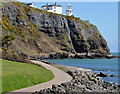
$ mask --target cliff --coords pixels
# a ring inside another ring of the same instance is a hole
[[[27,5],[22,3],[16,2],[12,3],[3,3],[2,16],[2,27],[3,35],[7,34],[11,34],[15,36],[15,40],[14,41],[9,49],[10,50],[14,50],[18,52],[23,52],[29,55],[49,54],[54,52],[67,53],[81,53],[92,52],[96,53],[109,54],[110,51],[105,40],[102,36],[98,30],[96,26],[88,22],[82,20],[73,16],[67,16],[51,13],[34,8],[30,7]]]

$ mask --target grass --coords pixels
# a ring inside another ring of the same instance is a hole
[[[49,81],[53,79],[54,77],[54,76],[51,71],[43,68],[39,66],[31,64],[23,63],[11,61],[6,60],[2,59],[2,92],[8,92],[19,89],[34,85]]]

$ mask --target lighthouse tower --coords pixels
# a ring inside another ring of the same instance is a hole
[[[71,4],[69,4],[67,5],[66,14],[67,16],[71,16],[72,14]]]

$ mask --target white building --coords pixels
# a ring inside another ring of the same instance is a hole
[[[71,16],[72,14],[71,4],[69,4],[67,5],[66,14],[67,16]]]
[[[29,5],[30,7],[34,7],[35,9],[35,5],[32,1],[32,3],[26,4]]]
[[[40,8],[42,9],[42,10],[55,13],[60,14],[62,14],[62,6],[58,5],[57,3],[53,4],[51,2],[51,5],[48,5],[48,3]]]

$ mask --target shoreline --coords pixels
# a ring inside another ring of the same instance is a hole
[[[52,88],[45,89],[38,91],[34,92],[34,94],[40,94],[38,93],[42,94],[46,93],[49,94],[53,94],[50,92],[54,92],[54,94],[68,93],[83,92],[81,93],[86,92],[120,92],[120,85],[118,85],[114,83],[107,82],[101,79],[98,79],[100,78],[96,75],[107,76],[104,73],[102,74],[97,73],[97,74],[92,71],[93,70],[88,69],[75,67],[60,65],[53,63],[43,60],[40,62],[43,62],[47,64],[51,65],[60,69],[64,71],[69,74],[69,75],[73,77],[73,78],[70,82],[66,82],[59,85],[52,85]]]
[[[32,60],[37,60],[50,59],[109,59],[120,58],[120,56],[116,56],[112,54],[107,54],[93,53],[79,53],[75,54],[63,53],[52,53],[50,54],[36,55],[29,55],[29,59]]]
[[[51,65],[60,69],[66,72],[70,70],[75,70],[73,71],[80,70],[84,71],[83,70],[85,71],[89,71],[93,73],[98,77],[103,80],[102,78],[107,77],[120,77],[120,75],[115,75],[104,73],[105,72],[100,70],[100,72],[94,72],[94,70],[87,68],[82,68],[73,66],[61,65],[54,63],[51,62],[46,60],[43,60],[41,61],[47,64]],[[106,81],[107,82],[111,83],[115,83],[116,85],[120,85],[119,83],[112,82]]]

